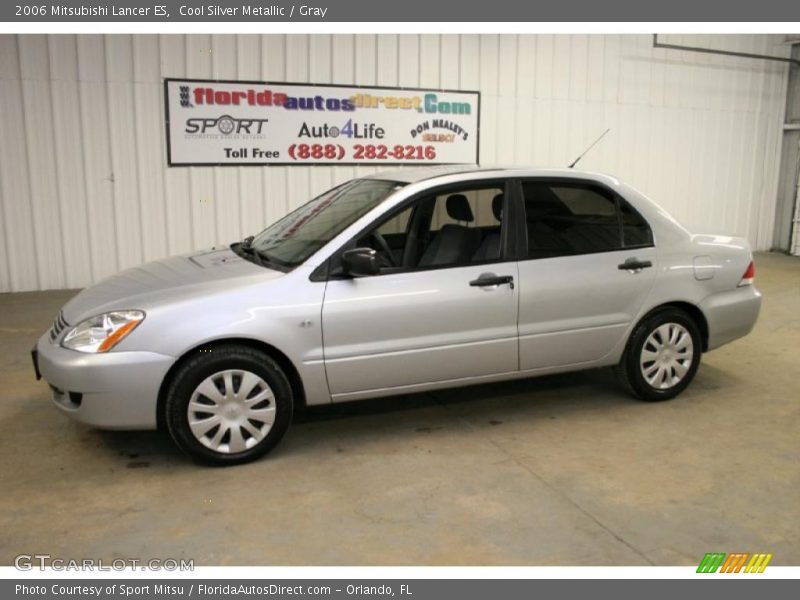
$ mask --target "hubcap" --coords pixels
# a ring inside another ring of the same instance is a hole
[[[666,323],[658,327],[649,335],[642,348],[640,359],[641,373],[649,385],[657,389],[669,389],[682,381],[690,369],[693,358],[693,343],[691,335],[685,327],[677,323]]]
[[[255,446],[265,438],[274,423],[276,409],[274,394],[266,381],[254,373],[243,370],[226,370],[211,375],[200,383],[191,396],[187,410],[189,427],[195,438],[207,447],[217,452],[226,454],[239,453]]]

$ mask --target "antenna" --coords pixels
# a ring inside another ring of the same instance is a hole
[[[568,168],[573,168],[583,157],[585,155],[610,131],[610,128],[607,128],[591,145],[570,164]]]

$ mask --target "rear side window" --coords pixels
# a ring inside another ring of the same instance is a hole
[[[608,190],[589,184],[562,182],[526,181],[523,185],[528,241],[528,258],[543,258],[619,250],[628,247],[652,245],[652,237],[645,221],[624,201]]]

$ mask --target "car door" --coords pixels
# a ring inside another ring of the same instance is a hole
[[[523,180],[519,188],[525,214],[524,232],[527,241],[520,253],[527,254],[519,264],[520,309],[519,314],[520,370],[532,370],[573,365],[600,363],[620,344],[654,283],[657,261],[651,230],[643,218],[623,199],[606,187],[584,180],[557,179],[553,180]]]
[[[334,401],[422,388],[429,385],[517,371],[518,367],[517,322],[518,297],[517,264],[510,252],[512,231],[502,218],[506,181],[481,182],[436,189],[413,199],[397,214],[378,221],[344,248],[371,245],[379,252],[388,245],[400,264],[387,265],[377,276],[351,277],[338,273],[334,259],[326,289],[322,312],[325,370]],[[384,238],[383,243],[372,235],[375,230]],[[406,242],[397,242],[402,230]]]

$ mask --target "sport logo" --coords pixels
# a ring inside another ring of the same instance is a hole
[[[223,115],[217,118],[193,118],[187,119],[186,123],[185,132],[188,134],[220,133],[224,135],[239,134],[257,135],[262,133],[269,119],[247,118],[236,118],[229,115]]]
[[[706,553],[695,572],[700,573],[763,573],[773,556],[773,554],[756,553],[757,554],[741,553]]]

